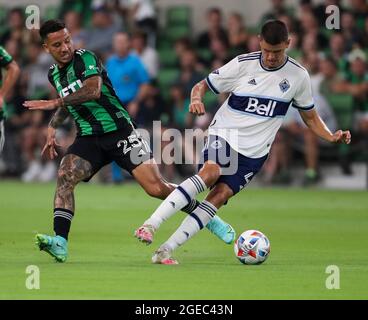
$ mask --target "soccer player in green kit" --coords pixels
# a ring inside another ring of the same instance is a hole
[[[17,80],[20,72],[20,70],[17,64],[5,49],[0,45],[0,69],[1,67],[0,74],[0,154],[2,150],[5,142],[4,121],[6,113],[5,99],[8,94],[10,90]],[[4,69],[6,70],[6,74],[2,82],[2,70]]]
[[[74,215],[74,197],[73,190],[80,181],[87,181],[103,166],[113,161],[130,173],[150,196],[165,199],[176,187],[165,181],[160,174],[147,143],[134,128],[130,117],[117,96],[103,66],[92,52],[84,49],[74,50],[70,34],[63,22],[56,20],[48,20],[41,26],[40,33],[44,48],[54,59],[57,63],[50,67],[48,76],[50,82],[59,94],[60,98],[51,100],[43,100],[25,101],[24,106],[32,110],[38,109],[47,110],[57,109],[49,124],[46,144],[41,152],[53,160],[57,155],[56,149],[57,143],[55,138],[56,130],[70,114],[73,118],[77,127],[77,137],[66,153],[62,160],[58,171],[56,191],[54,201],[54,226],[55,236],[36,234],[36,242],[40,249],[45,251],[55,258],[60,263],[66,261],[68,254],[68,236],[72,219]],[[235,233],[232,227],[217,217],[214,223],[206,227],[225,242],[230,243],[235,239]],[[200,203],[195,200],[182,210],[187,213],[192,212]]]

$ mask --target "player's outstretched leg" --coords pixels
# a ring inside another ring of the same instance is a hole
[[[64,262],[67,260],[68,252],[68,236],[70,229],[72,219],[74,215],[74,188],[79,182],[91,176],[92,172],[91,164],[87,161],[73,154],[67,154],[62,160],[58,171],[57,186],[54,201],[54,228],[55,236],[51,236],[42,234],[36,234],[36,243],[39,249],[48,253],[52,256],[59,262]]]
[[[149,163],[145,163],[136,168],[132,173],[135,178],[141,185],[148,194],[156,198],[165,199],[178,188],[178,186],[167,182],[161,177],[157,166],[153,160]],[[228,244],[233,242],[235,238],[235,232],[231,225],[230,225],[217,216],[215,216],[206,226],[206,228],[223,241]],[[149,244],[153,242],[154,233],[159,226],[157,223],[148,221],[151,219],[148,219],[141,227],[136,230],[134,234],[138,239],[144,243]],[[188,204],[180,209],[185,213],[190,214],[197,208],[200,202],[193,198]],[[159,223],[160,224],[171,215],[164,210],[162,214],[157,216]],[[215,179],[217,177],[208,177],[208,174],[203,174],[205,180]],[[198,187],[198,182],[194,176],[187,180],[197,182],[196,184]],[[186,188],[186,184],[184,183],[184,188]],[[209,168],[213,170],[210,166]]]
[[[223,183],[218,183],[211,191],[207,197],[193,212],[193,213],[185,218],[180,226],[166,242],[162,245],[159,248],[152,257],[152,262],[158,264],[178,264],[178,261],[172,258],[172,252],[177,248],[182,245],[201,230],[216,214],[218,209],[233,195],[233,191],[228,186]]]
[[[234,242],[236,235],[234,228],[228,223],[223,220],[216,214],[207,224],[205,227],[212,233],[221,240],[227,244],[231,244]],[[135,231],[134,235],[140,241],[149,245],[153,242],[155,230],[153,226],[148,224],[144,224],[139,228]],[[196,204],[194,208],[187,212],[184,207],[182,210],[190,215],[200,204],[200,201],[194,200]]]

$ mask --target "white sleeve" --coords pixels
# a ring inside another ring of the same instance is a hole
[[[310,110],[315,107],[314,106],[314,101],[312,93],[311,82],[310,78],[308,73],[306,71],[305,76],[300,85],[293,99],[293,101],[292,106],[300,110]]]
[[[225,65],[209,74],[206,79],[207,84],[212,91],[217,94],[224,92],[230,92],[234,91],[234,89],[239,78],[239,67],[238,56],[226,64]]]

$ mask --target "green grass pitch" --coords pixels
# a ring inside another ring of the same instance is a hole
[[[69,258],[66,264],[58,264],[46,253],[37,251],[33,238],[37,232],[52,233],[52,203],[55,184],[24,184],[13,182],[0,182],[0,299],[235,299],[368,299],[368,192],[274,189],[250,189],[243,191],[219,211],[220,215],[234,226],[238,233],[248,229],[259,229],[269,237],[271,244],[271,254],[264,264],[256,266],[244,266],[235,259],[232,245],[225,245],[206,230],[202,232],[177,251],[175,256],[182,263],[177,266],[154,265],[150,263],[152,253],[175,229],[184,217],[184,213],[178,213],[163,225],[151,246],[145,246],[133,237],[133,232],[151,213],[159,205],[159,200],[150,198],[135,184],[112,186],[89,184],[79,185],[76,190],[76,212],[69,240]],[[26,268],[30,265],[37,265],[40,271],[40,290],[30,290],[26,288]],[[325,283],[330,274],[325,273],[329,264],[338,266],[340,273],[340,289],[327,289]]]

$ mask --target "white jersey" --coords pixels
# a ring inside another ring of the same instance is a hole
[[[229,92],[229,96],[217,112],[209,128],[209,135],[219,135],[226,140],[234,150],[249,158],[257,158],[262,157],[269,153],[271,145],[287,111],[290,105],[301,110],[311,110],[314,106],[310,80],[307,70],[292,58],[287,57],[285,63],[276,69],[267,69],[262,63],[261,52],[254,52],[238,56],[222,67],[208,75],[206,79],[207,84],[214,93]]]

